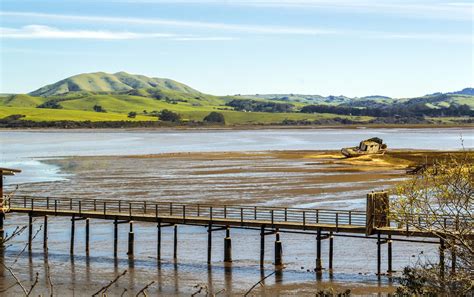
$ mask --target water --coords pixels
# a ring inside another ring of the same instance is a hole
[[[5,167],[22,168],[24,172],[16,179],[15,183],[59,180],[63,178],[55,167],[39,162],[39,158],[66,156],[132,155],[183,152],[254,151],[275,150],[337,150],[343,147],[354,146],[358,144],[360,140],[372,137],[380,137],[388,144],[390,149],[421,149],[444,150],[458,150],[462,148],[462,139],[466,148],[474,148],[474,131],[470,129],[451,128],[447,129],[402,129],[296,129],[280,130],[276,129],[260,130],[215,130],[195,131],[191,130],[181,131],[172,130],[168,131],[157,130],[135,131],[91,130],[87,131],[0,131],[0,164]]]
[[[310,177],[316,181],[323,177],[323,173],[294,173],[292,169],[304,166],[308,161],[290,160],[275,162],[271,159],[263,158],[250,166],[241,160],[202,160],[194,163],[183,160],[146,160],[122,159],[118,162],[107,157],[57,160],[57,157],[82,156],[132,155],[183,152],[291,150],[324,150],[356,145],[361,139],[377,136],[389,144],[389,148],[433,149],[437,150],[460,149],[462,136],[465,148],[474,149],[474,132],[466,129],[320,129],[312,130],[191,131],[0,131],[0,167],[22,168],[23,172],[17,176],[6,178],[7,185],[20,184],[20,190],[30,193],[53,194],[60,196],[77,194],[86,197],[96,196],[112,198],[126,194],[135,197],[152,199],[158,195],[165,195],[177,201],[205,200],[212,196],[221,201],[251,200],[257,196],[264,205],[295,205],[300,207],[333,206],[350,209],[363,208],[363,194],[368,188],[361,187],[360,182],[340,183],[341,195],[323,192],[332,184],[318,184],[321,194],[315,195],[296,194],[288,198],[292,186]],[[22,252],[26,238],[25,233],[15,239],[6,254],[9,261],[21,254],[14,267],[17,274],[26,285],[32,282],[37,271],[40,281],[36,293],[48,294],[46,272],[49,265],[56,292],[64,296],[89,296],[125,269],[129,272],[118,284],[110,289],[111,296],[120,295],[124,289],[135,293],[152,280],[158,282],[149,289],[151,294],[188,296],[197,290],[196,285],[205,285],[213,293],[224,290],[221,295],[241,295],[263,276],[273,271],[273,236],[267,237],[265,270],[261,271],[258,265],[259,243],[258,231],[232,229],[234,263],[223,265],[223,232],[215,232],[214,237],[212,266],[206,266],[207,233],[204,227],[179,226],[178,262],[172,260],[172,228],[164,228],[162,264],[156,265],[156,229],[153,224],[135,223],[136,253],[133,261],[126,258],[127,225],[121,225],[119,235],[119,259],[115,261],[112,254],[112,223],[99,220],[91,220],[91,256],[84,255],[84,222],[77,222],[75,256],[69,257],[69,219],[51,217],[49,225],[49,252],[45,254],[42,247],[42,232],[35,238],[32,253]],[[316,287],[355,288],[365,293],[390,287],[385,277],[380,283],[374,275],[376,246],[374,240],[335,238],[334,275],[325,271],[319,281],[314,273],[315,243],[314,236],[283,233],[281,237],[283,243],[285,270],[268,278],[264,287],[257,288],[257,294],[305,295]],[[423,251],[427,258],[436,259],[436,246],[416,243],[395,243],[393,247],[394,268],[398,270],[416,260],[418,252]],[[14,227],[27,224],[27,215],[9,214],[6,221],[7,232],[11,232]],[[215,169],[239,168],[244,171],[221,174],[198,173],[211,166]],[[286,168],[291,174],[260,170],[271,167]],[[327,242],[323,241],[323,266],[327,266]],[[126,175],[138,177],[132,182],[120,182]],[[35,218],[35,232],[42,226],[42,218]],[[11,277],[0,278],[4,286],[12,283]],[[384,246],[382,264],[386,270],[386,251]],[[397,180],[392,177],[384,177],[382,181]]]

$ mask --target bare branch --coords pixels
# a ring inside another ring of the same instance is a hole
[[[146,291],[149,287],[155,283],[155,281],[153,281],[149,283],[139,291],[136,295],[136,297],[137,297],[141,294],[144,294],[142,295],[147,296]]]
[[[127,270],[124,270],[121,274],[116,277],[116,278],[109,282],[109,284],[103,287],[91,296],[96,296],[100,294],[102,292],[104,293],[115,283],[123,276],[127,273]]]

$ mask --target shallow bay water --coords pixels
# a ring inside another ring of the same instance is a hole
[[[119,199],[251,204],[316,208],[364,209],[365,192],[389,187],[403,178],[399,171],[382,169],[365,172],[347,170],[336,164],[327,164],[317,159],[285,157],[263,151],[274,150],[323,150],[355,145],[362,139],[375,136],[383,138],[392,148],[435,149],[459,149],[461,134],[466,148],[473,148],[474,132],[463,129],[348,129],[338,130],[317,130],[194,131],[135,131],[131,132],[91,131],[0,131],[0,155],[1,167],[21,167],[25,172],[6,180],[10,188],[19,183],[18,194]],[[65,218],[49,218],[49,251],[45,254],[42,245],[42,232],[35,238],[32,253],[24,252],[14,267],[23,281],[33,280],[37,271],[41,275],[37,293],[48,291],[45,271],[49,265],[55,289],[63,296],[89,296],[125,269],[129,272],[110,292],[112,296],[120,295],[126,288],[131,296],[152,280],[156,282],[149,290],[151,294],[188,296],[197,290],[196,285],[207,286],[208,290],[226,295],[241,295],[263,276],[273,271],[273,235],[267,238],[265,270],[259,270],[259,235],[257,231],[232,229],[234,262],[230,265],[223,264],[223,231],[214,233],[212,266],[206,264],[207,231],[204,227],[180,226],[178,234],[178,261],[172,259],[172,228],[163,228],[163,262],[158,266],[156,259],[156,225],[143,223],[135,223],[136,249],[133,261],[126,256],[127,225],[121,225],[119,259],[114,261],[112,250],[112,223],[99,220],[91,220],[91,257],[85,256],[83,222],[77,222],[75,252],[72,258],[69,254],[70,221]],[[335,237],[334,274],[325,271],[319,280],[314,272],[315,240],[313,235],[282,233],[285,269],[265,280],[265,287],[258,286],[254,294],[306,295],[323,287],[350,288],[359,293],[385,292],[391,288],[388,278],[377,279],[374,274],[376,267],[376,245],[374,240]],[[436,245],[394,242],[394,268],[398,270],[416,260],[419,252],[436,259]],[[27,225],[27,215],[9,214],[6,221],[7,232],[19,225]],[[16,257],[25,243],[26,234],[21,234],[7,250],[7,259]],[[175,154],[157,158],[129,157],[133,155],[193,152],[232,152],[239,154]],[[327,242],[323,242],[323,265],[327,267]],[[34,225],[37,230],[42,227],[42,218],[36,218]],[[3,285],[9,285],[13,279],[4,277]],[[382,267],[386,270],[385,248]]]

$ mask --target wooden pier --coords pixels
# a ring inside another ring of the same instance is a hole
[[[437,238],[434,234],[420,230],[412,229],[406,226],[396,226],[390,223],[388,213],[388,194],[384,192],[367,194],[367,211],[364,211],[254,206],[199,204],[167,202],[133,201],[117,200],[22,196],[13,196],[3,202],[3,210],[7,213],[24,213],[29,215],[29,239],[31,244],[33,217],[44,217],[44,239],[43,246],[47,247],[48,218],[55,216],[71,217],[70,254],[74,253],[76,220],[85,220],[86,254],[90,252],[89,239],[90,219],[100,219],[113,221],[114,239],[113,247],[114,257],[118,257],[118,224],[129,224],[127,255],[133,256],[135,243],[133,223],[138,221],[157,224],[157,259],[161,260],[161,238],[162,228],[172,227],[174,231],[173,258],[177,259],[178,237],[178,225],[194,225],[207,227],[208,235],[207,262],[212,263],[212,232],[225,230],[224,247],[224,262],[232,262],[231,228],[238,228],[260,230],[260,265],[263,266],[265,258],[264,250],[266,236],[275,235],[274,265],[283,265],[282,243],[280,239],[280,232],[301,233],[315,236],[316,241],[315,270],[320,273],[323,269],[321,258],[321,240],[329,240],[329,254],[328,269],[333,269],[334,236],[357,237],[377,240],[377,274],[381,276],[382,270],[381,256],[383,244],[387,244],[387,273],[392,272],[392,241],[405,241],[440,244],[440,261],[444,261],[444,249],[443,242],[438,240],[421,241],[415,237],[426,237]],[[450,224],[450,217],[445,219]]]

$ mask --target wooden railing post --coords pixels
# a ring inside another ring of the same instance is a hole
[[[241,224],[243,224],[243,208],[240,209]]]

